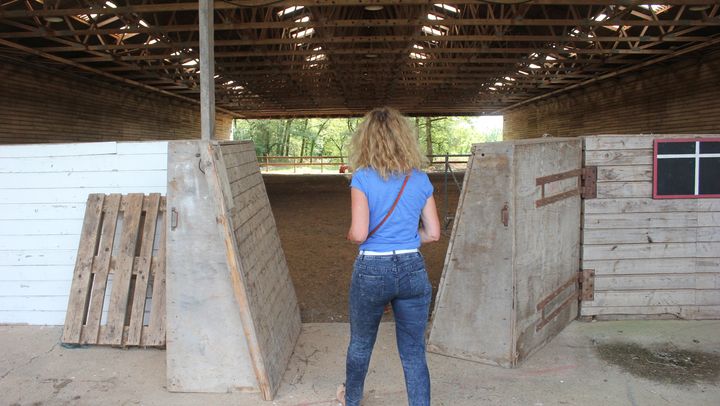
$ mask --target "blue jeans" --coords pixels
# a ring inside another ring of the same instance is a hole
[[[350,310],[351,338],[347,353],[346,374],[346,406],[358,406],[362,398],[365,379],[385,304],[392,303],[396,326],[397,345],[404,372],[408,398],[410,406],[430,406],[430,381],[425,352],[425,332],[432,292],[432,288],[427,275],[422,255],[418,253],[397,254],[399,255],[375,256],[359,255],[355,261],[350,290]]]

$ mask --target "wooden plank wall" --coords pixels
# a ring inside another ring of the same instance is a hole
[[[256,158],[254,144],[248,141],[223,143],[214,152],[225,207],[227,211],[235,260],[229,258],[229,262],[237,264],[240,278],[234,282],[242,311],[249,312],[251,319],[245,322],[250,348],[255,357],[256,371],[264,399],[271,400],[276,392],[300,334],[301,323],[298,303],[277,230],[270,204]]]
[[[562,331],[577,316],[577,301],[574,297],[575,285],[566,283],[576,277],[579,265],[581,200],[578,191],[578,177],[572,177],[547,183],[543,186],[537,186],[538,179],[580,169],[582,160],[582,142],[576,138],[547,138],[547,139],[514,141],[514,161],[510,218],[511,227],[515,226],[512,263],[514,276],[512,293],[515,301],[514,334],[514,361],[520,362]],[[538,207],[538,203],[543,195],[546,199],[564,194],[570,194],[561,199]]]
[[[545,185],[546,198],[571,191],[566,198],[538,207],[536,203],[542,194],[536,178],[579,169],[581,164],[581,139],[565,138],[475,144],[463,186],[433,313],[428,342],[428,351],[459,358],[509,367],[515,366],[561,331],[577,314],[575,286],[579,264],[580,236],[580,200],[577,177],[550,182]],[[503,212],[507,213],[507,225],[503,224]]]
[[[58,71],[42,70],[0,61],[0,136],[0,144],[62,142],[200,139],[200,105],[130,87],[79,77]],[[218,139],[229,139],[231,135],[232,117],[221,113],[216,115],[216,135]]]
[[[595,269],[595,301],[582,303],[580,315],[610,318],[679,317],[689,319],[720,319],[720,199],[652,199],[652,146],[654,137],[674,137],[669,135],[657,136],[618,135],[614,136],[592,136],[584,138],[585,165],[598,167],[598,199],[583,200],[583,234],[582,269]]]
[[[0,146],[0,323],[13,323],[63,325],[88,193],[166,193],[167,142],[118,143],[103,142],[99,143]]]
[[[512,201],[513,144],[507,142],[474,145],[463,184],[432,317],[427,347],[430,352],[508,367],[512,365],[513,343],[514,298],[512,294],[514,277],[512,261],[502,259],[512,258],[515,228],[498,225],[504,205]]]
[[[167,268],[166,287],[167,309],[167,389],[172,392],[209,392],[258,391],[258,385],[248,345],[249,335],[237,303],[229,269],[225,230],[220,219],[224,217],[218,197],[217,178],[209,151],[209,141],[170,141],[168,148],[168,180],[167,205],[171,220],[166,223],[167,237]]]
[[[720,116],[720,51],[713,53],[705,53],[695,58],[685,58],[681,61],[661,65],[638,73],[602,81],[592,85],[504,112],[504,140],[539,137],[546,133],[552,136],[566,136],[608,134],[639,134],[700,133],[717,132],[720,127],[716,118]]]

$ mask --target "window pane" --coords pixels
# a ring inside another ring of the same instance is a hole
[[[668,159],[657,159],[657,191],[658,195],[694,195],[694,176],[695,162],[694,158],[689,159],[683,158],[672,158]]]
[[[720,142],[701,142],[700,145],[700,153],[720,153]]]
[[[720,158],[700,158],[700,173],[699,194],[720,194]]]
[[[658,155],[667,154],[695,154],[695,142],[658,142]]]

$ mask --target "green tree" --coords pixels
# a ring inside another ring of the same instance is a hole
[[[250,139],[254,141],[257,154],[261,156],[266,155],[293,156],[344,156],[347,152],[347,143],[357,127],[360,118],[328,119],[304,119],[247,120],[243,119],[235,120],[233,127],[234,140]],[[469,153],[472,143],[498,141],[502,139],[502,118],[452,117],[415,117],[413,121],[418,128],[418,139],[424,151],[428,154],[464,154]]]

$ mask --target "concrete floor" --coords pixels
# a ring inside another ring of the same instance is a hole
[[[165,352],[161,350],[94,348],[66,349],[58,345],[61,327],[0,326],[0,404],[5,405],[246,405],[278,405],[291,406],[334,405],[334,389],[344,376],[344,355],[349,325],[341,323],[304,324],[302,334],[275,401],[263,403],[258,394],[186,394],[168,393],[165,389]],[[637,377],[599,358],[596,346],[614,342],[637,343],[645,346],[666,345],[720,355],[720,321],[624,321],[620,322],[573,323],[559,336],[533,356],[520,369],[504,369],[428,353],[432,379],[433,405],[580,405],[584,406],[649,405],[720,405],[720,385],[719,381],[679,385],[658,382]],[[402,373],[394,342],[394,324],[383,322],[367,380],[365,405],[406,405]]]

